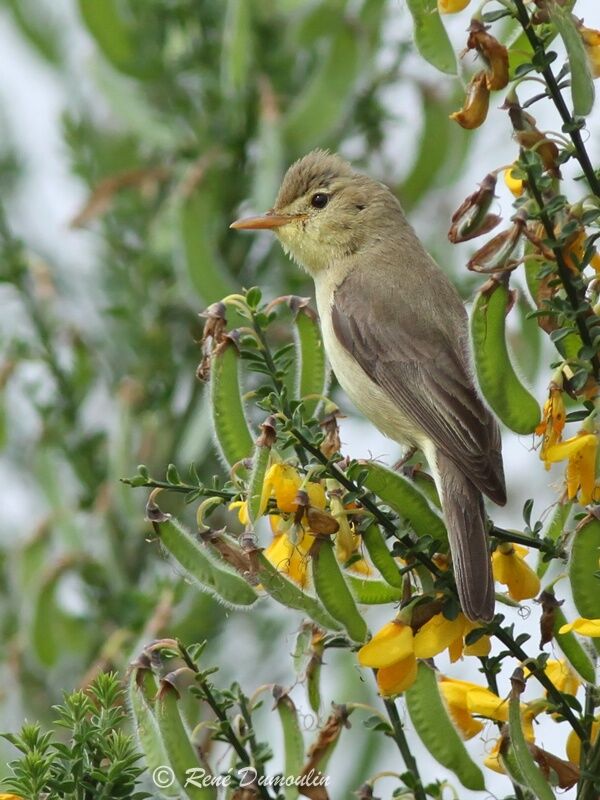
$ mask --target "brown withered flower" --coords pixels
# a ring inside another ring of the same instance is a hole
[[[541,649],[553,640],[554,623],[557,609],[562,605],[564,601],[558,601],[553,593],[544,590],[536,600],[542,605],[542,613],[540,621],[540,631],[541,637],[539,645]]]
[[[471,80],[468,86],[464,103],[462,108],[458,111],[451,114],[449,118],[454,120],[465,129],[475,129],[482,125],[486,118],[489,108],[489,99],[490,91],[487,84],[487,75],[485,70],[476,74]]]
[[[466,265],[468,269],[475,272],[487,274],[512,271],[520,262],[521,258],[513,258],[513,254],[522,237],[526,222],[523,214],[517,213],[513,219],[513,226],[495,236],[474,254]]]
[[[341,443],[338,423],[338,419],[343,417],[338,407],[332,403],[328,403],[325,408],[326,412],[319,424],[321,428],[325,433],[325,437],[320,447],[322,453],[328,458],[330,458],[341,450]]]
[[[472,19],[469,31],[469,36],[467,42],[467,50],[476,50],[487,66],[486,74],[486,85],[489,90],[501,90],[507,86],[509,79],[509,61],[507,48],[488,32],[488,28],[478,20]]]
[[[452,243],[457,243],[467,241],[489,232],[501,221],[501,217],[497,215],[488,213],[492,202],[495,196],[496,176],[490,172],[479,185],[479,189],[469,196],[465,200],[452,216],[451,226],[447,236]]]
[[[508,111],[514,131],[514,137],[521,147],[528,150],[534,150],[539,154],[545,169],[556,177],[560,177],[560,172],[558,164],[559,150],[556,144],[537,128],[535,118],[523,110],[514,96],[508,96],[503,107]]]

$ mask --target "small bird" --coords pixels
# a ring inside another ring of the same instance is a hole
[[[405,446],[419,448],[425,455],[437,486],[448,532],[459,598],[465,615],[471,620],[489,621],[493,617],[495,600],[482,493],[501,506],[507,502],[498,425],[478,393],[472,371],[466,311],[456,289],[425,249],[389,188],[352,168],[348,162],[324,150],[315,150],[292,164],[285,175],[274,207],[261,216],[238,220],[230,226],[236,229],[273,229],[284,249],[313,277],[326,354],[337,379],[357,408],[384,434]]]

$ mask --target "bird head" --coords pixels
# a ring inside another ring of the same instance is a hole
[[[389,189],[366,176],[354,171],[350,164],[338,156],[323,150],[315,150],[291,165],[283,179],[274,207],[264,215],[238,220],[230,226],[235,229],[271,229],[278,237],[285,251],[310,273],[316,275],[341,258],[355,253],[372,241],[383,236],[390,223],[390,206],[399,212],[399,206]]]

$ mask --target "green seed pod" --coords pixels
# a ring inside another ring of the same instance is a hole
[[[257,579],[267,593],[281,604],[293,609],[305,612],[310,618],[323,627],[330,630],[341,630],[341,625],[323,607],[317,599],[306,594],[294,583],[279,572],[260,551],[255,551],[249,554],[254,567]]]
[[[103,0],[99,3],[94,0],[79,0],[79,9],[84,22],[104,55],[116,69],[125,74],[139,78],[148,78],[157,72],[154,65],[146,63],[140,63],[139,50],[134,33],[127,24],[119,9],[119,5],[116,0]]]
[[[310,706],[313,711],[318,714],[321,707],[321,696],[320,685],[322,665],[322,660],[320,654],[313,653],[306,668],[306,682],[307,694]]]
[[[571,91],[574,114],[578,117],[586,117],[591,111],[594,104],[595,94],[594,85],[587,56],[581,34],[576,26],[572,13],[556,4],[552,4],[549,8],[550,17],[564,43],[569,62],[571,83]]]
[[[584,681],[593,685],[596,677],[594,665],[586,652],[573,632],[559,633],[560,628],[567,623],[567,621],[561,609],[557,607],[554,612],[553,634],[555,640],[568,662]]]
[[[526,780],[519,765],[512,745],[508,736],[506,736],[502,743],[499,756],[499,760],[506,772],[514,782],[523,787],[528,789]]]
[[[207,305],[218,301],[235,291],[235,284],[229,278],[226,265],[224,265],[219,257],[216,232],[219,220],[215,218],[214,198],[218,195],[210,189],[212,180],[209,176],[204,178],[202,186],[193,190],[183,201],[180,212],[180,224],[188,276],[192,285],[200,297]],[[240,324],[238,316],[234,321],[234,314],[230,312],[230,322],[234,327]]]
[[[537,800],[556,800],[554,793],[544,778],[533,758],[524,735],[521,721],[520,694],[513,689],[509,701],[509,724],[510,740],[518,769],[522,775],[526,786],[532,791]]]
[[[478,766],[472,761],[447,712],[440,694],[435,671],[421,661],[418,666],[417,680],[405,692],[406,704],[412,722],[419,737],[432,756],[443,766],[452,771],[466,788],[476,791],[483,791],[485,787],[484,777]]]
[[[413,18],[414,28],[414,40],[419,53],[431,64],[439,70],[450,75],[457,75],[456,55],[438,11],[437,0],[407,0],[407,5]]]
[[[304,762],[305,746],[296,708],[294,703],[287,693],[279,686],[275,686],[273,692],[276,707],[278,712],[283,734],[285,766],[284,775],[289,776],[298,776],[302,774]],[[285,800],[297,800],[299,793],[298,787],[293,785],[284,788],[284,794]]]
[[[163,545],[169,553],[201,590],[213,596],[227,606],[245,608],[256,602],[258,596],[249,584],[236,574],[225,569],[215,561],[206,548],[202,547],[176,519],[161,514],[160,521],[154,521],[154,528]],[[151,508],[146,510],[149,516],[153,513]]]
[[[388,584],[393,587],[402,588],[403,584],[403,577],[400,572],[396,561],[390,552],[377,524],[373,522],[362,532],[362,538],[368,553],[374,565]]]
[[[158,727],[150,706],[156,693],[157,689],[152,672],[148,669],[133,669],[130,674],[128,689],[129,706],[133,719],[135,731],[140,748],[143,753],[148,770],[152,775],[156,769],[160,767],[168,766],[168,759],[159,732]],[[181,798],[180,787],[174,782],[172,786],[161,786],[161,794],[168,798]]]
[[[342,21],[338,28],[338,32],[331,40],[328,52],[307,83],[306,88],[300,94],[283,119],[283,131],[290,150],[296,153],[304,153],[327,140],[340,126],[348,109],[347,102],[349,92],[361,71],[360,44],[358,32]]]
[[[210,391],[213,422],[216,439],[223,459],[230,466],[250,456],[253,449],[253,442],[244,410],[239,380],[239,372],[240,360],[237,348],[233,340],[228,337],[215,349],[211,362],[210,373]]]
[[[155,709],[156,720],[163,747],[178,783],[184,788],[185,796],[191,800],[216,800],[217,796],[216,788],[210,786],[200,788],[191,784],[186,785],[187,770],[201,766],[181,717],[178,706],[179,694],[174,687],[163,681],[156,700]]]
[[[316,540],[311,551],[312,575],[316,593],[329,613],[337,620],[343,624],[351,638],[357,642],[364,642],[368,634],[368,629],[365,621],[358,610],[335,556],[332,542],[328,539],[321,538]]]
[[[352,466],[348,473],[351,478],[355,479],[362,473],[367,473],[362,484],[408,522],[418,536],[429,535],[440,542],[443,550],[448,550],[448,537],[443,521],[431,507],[425,497],[403,476],[386,467],[375,462],[361,462]]]
[[[250,520],[254,523],[259,517],[263,486],[266,472],[269,464],[271,449],[276,439],[275,421],[274,417],[268,417],[261,427],[262,431],[255,444],[252,467],[247,493],[248,512]]]
[[[427,472],[419,468],[414,468],[410,465],[404,468],[403,472],[429,502],[431,505],[440,510],[442,507],[438,492],[433,479]]]
[[[524,435],[532,433],[540,420],[540,409],[536,400],[522,384],[515,371],[510,359],[506,342],[505,321],[510,302],[510,294],[507,285],[491,279],[481,289],[476,299],[471,319],[471,330],[477,376],[483,395],[502,422],[514,432]]]
[[[298,367],[296,382],[296,396],[301,399],[314,395],[318,396],[326,393],[329,375],[320,327],[315,313],[307,305],[303,305],[298,308],[295,319],[296,344],[298,355],[297,361]],[[304,399],[305,417],[312,417],[316,412],[320,399]]]
[[[394,587],[382,581],[367,579],[347,574],[346,578],[353,594],[358,603],[368,605],[375,605],[393,603],[398,603],[402,598],[402,589]]]
[[[221,54],[221,82],[223,93],[226,97],[236,96],[241,92],[247,83],[252,55],[252,23],[251,16],[252,4],[242,0],[227,0],[223,30],[223,38]]]
[[[597,576],[600,553],[600,520],[590,517],[575,531],[569,565],[569,574],[574,603],[580,615],[588,619],[600,619],[600,580]],[[600,640],[594,640],[595,647],[600,648]]]

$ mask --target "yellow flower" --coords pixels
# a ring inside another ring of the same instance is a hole
[[[546,462],[546,469],[550,469],[550,465],[547,459],[547,449],[558,442],[560,442],[566,419],[566,413],[564,403],[562,397],[562,391],[556,383],[551,383],[549,389],[549,396],[544,405],[542,415],[542,420],[535,430],[535,434],[539,436],[543,436],[542,446],[540,452],[540,458]]]
[[[483,725],[476,717],[483,717],[503,722],[508,720],[508,704],[491,691],[474,683],[450,678],[443,676],[440,681],[440,690],[448,708],[451,717],[464,739],[470,739],[483,729]]]
[[[504,170],[504,180],[507,187],[515,197],[520,197],[524,191],[524,184],[523,180],[514,176],[513,168]]]
[[[446,618],[439,612],[422,625],[415,634],[410,625],[399,619],[390,622],[383,626],[366,645],[359,650],[358,657],[360,665],[378,669],[377,682],[382,695],[387,696],[401,693],[416,679],[416,659],[433,657],[448,648],[453,662],[462,656],[464,647],[464,636],[476,626],[469,622],[461,612],[453,621]],[[489,638],[484,636],[488,641],[483,646],[486,655],[489,650]]]
[[[572,622],[564,625],[560,628],[559,633],[561,634],[573,631],[581,635],[596,638],[600,638],[600,619],[588,619],[579,617]]]
[[[270,466],[265,475],[262,489],[260,507],[260,516],[266,510],[269,499],[274,495],[279,511],[290,513],[296,511],[297,507],[296,497],[301,484],[301,476],[296,468],[288,464],[276,463]]]
[[[350,523],[346,509],[340,499],[334,495],[331,496],[331,513],[339,525],[339,529],[335,537],[335,549],[336,557],[340,564],[344,565],[360,552],[360,547],[363,539],[355,533],[353,527]],[[353,560],[349,568],[352,571],[367,576],[372,575],[373,570],[363,557]]]
[[[0,793],[0,800],[23,800],[25,799],[21,796],[10,793]]]
[[[486,756],[483,761],[484,765],[488,768],[500,774],[506,774],[500,759],[500,753],[503,740],[501,737],[496,739],[492,749]]]
[[[417,658],[431,658],[449,647],[456,641],[462,642],[465,628],[465,618],[461,613],[453,620],[446,619],[440,612],[423,625],[414,636],[414,653]]]
[[[456,13],[461,11],[465,9],[468,5],[471,0],[438,0],[438,7],[439,13],[443,14],[447,14]]]
[[[552,463],[568,459],[566,474],[567,493],[569,499],[574,499],[579,492],[579,501],[583,506],[591,503],[594,495],[596,471],[596,457],[598,442],[597,436],[582,429],[577,435],[567,440],[548,447],[546,454],[546,461]]]
[[[248,505],[246,501],[234,501],[229,504],[228,508],[232,511],[238,509],[238,518],[241,524],[245,526],[250,524],[250,520],[248,510]]]
[[[298,544],[293,544],[285,534],[276,535],[271,543],[264,551],[264,555],[276,568],[280,572],[285,575],[302,587],[306,586],[308,579],[308,552],[314,541],[314,536],[304,532]]]
[[[575,764],[580,764],[581,748],[581,741],[575,732],[576,731],[571,731],[567,739],[566,746],[566,753],[569,761]],[[600,717],[596,717],[592,723],[590,739],[592,744],[594,744],[600,732]]]
[[[529,567],[524,558],[528,551],[527,548],[510,543],[502,542],[492,554],[492,563],[494,579],[498,582],[508,587],[508,594],[513,600],[518,601],[536,597],[540,590],[540,580],[536,573]]]
[[[591,29],[581,25],[579,29],[584,45],[591,71],[594,78],[600,77],[600,30]]]
[[[463,653],[468,656],[484,657],[489,655],[491,648],[491,641],[489,635],[481,635],[474,643],[470,644],[465,643]],[[479,625],[470,621],[465,618],[465,629],[464,633],[465,637],[472,631],[480,627]]]
[[[417,676],[417,659],[412,655],[388,667],[379,669],[377,673],[377,684],[382,696],[386,697],[401,694],[413,684]]]
[[[399,620],[395,620],[382,627],[368,643],[361,648],[357,654],[360,665],[377,669],[377,682],[380,692],[384,696],[390,696],[400,694],[406,690],[416,679],[417,671],[417,664],[413,649],[413,632],[410,626]]]
[[[583,230],[579,230],[562,249],[562,254],[565,262],[571,271],[577,274],[586,249],[586,232]],[[600,271],[600,254],[595,250],[589,262],[596,272]]]
[[[371,640],[358,650],[358,659],[360,664],[365,667],[378,668],[387,667],[414,654],[414,640],[412,628],[399,620],[395,620],[386,624],[375,634]]]
[[[484,726],[483,723],[473,717],[467,706],[467,693],[472,690],[480,688],[476,684],[442,677],[439,684],[439,688],[448,708],[449,713],[454,723],[465,740],[470,739],[482,730]]]
[[[580,685],[580,681],[565,660],[556,660],[552,659],[547,662],[544,670],[553,683],[560,692],[575,696]],[[600,634],[600,624],[599,626],[599,636]]]

